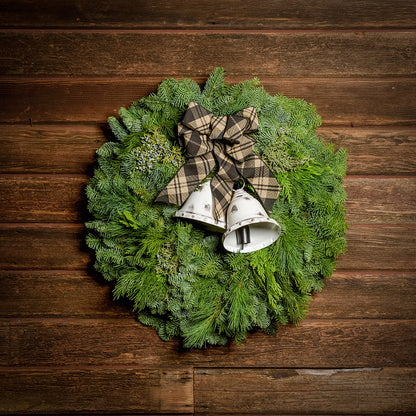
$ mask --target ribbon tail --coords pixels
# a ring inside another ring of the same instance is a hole
[[[227,209],[230,203],[232,198],[233,188],[234,182],[225,180],[217,175],[211,180],[211,188],[213,200],[213,213],[214,217],[217,221],[222,218],[226,218]]]
[[[191,192],[193,192],[200,183],[210,172],[215,165],[215,161],[211,153],[197,157],[189,160],[181,167],[175,176],[159,194],[154,201],[161,202],[170,203],[178,205],[182,205],[186,200]]]
[[[243,177],[248,180],[255,190],[267,211],[270,212],[281,190],[281,186],[270,169],[257,155],[253,153],[244,162],[241,168],[239,169]]]
[[[232,199],[234,182],[239,179],[240,175],[233,160],[225,153],[225,145],[217,142],[214,145],[214,149],[218,171],[211,181],[211,187],[213,199],[213,206],[214,218],[218,220],[226,216],[227,209]]]

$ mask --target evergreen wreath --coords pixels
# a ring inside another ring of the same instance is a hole
[[[322,290],[324,277],[332,276],[338,255],[345,251],[345,218],[343,178],[346,171],[346,152],[322,141],[315,134],[321,120],[314,107],[303,100],[268,94],[256,78],[233,85],[225,84],[223,68],[215,68],[202,90],[192,79],[165,79],[154,93],[133,103],[129,109],[121,108],[119,112],[121,121],[111,116],[108,121],[115,137],[97,150],[98,165],[87,187],[88,209],[94,218],[85,224],[90,231],[86,238],[88,246],[95,251],[95,268],[105,279],[114,283],[114,299],[125,298],[130,301],[139,321],[154,328],[163,340],[181,336],[186,348],[204,348],[207,344],[224,345],[229,338],[240,344],[251,330],[264,329],[266,333],[274,333],[278,327],[288,322],[297,323],[305,317],[312,292]],[[256,141],[255,151],[277,177],[282,189],[270,215],[281,224],[281,236],[269,247],[250,253],[229,253],[221,246],[221,235],[196,224],[173,217],[179,207],[154,202],[155,198],[175,175],[187,158],[177,139],[176,127],[191,101],[195,101],[215,115],[228,115],[250,106],[257,108],[259,130],[251,135]]]

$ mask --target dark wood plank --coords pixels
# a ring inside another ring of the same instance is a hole
[[[106,136],[110,134],[107,126],[96,123],[91,125],[73,124],[10,125],[6,124],[0,124],[0,140],[2,151],[0,155],[0,173],[84,173],[91,172],[95,152],[106,140]],[[397,128],[381,128],[377,127],[363,128],[340,127],[321,127],[317,132],[325,141],[334,143],[336,148],[343,147],[348,151],[348,174],[360,174],[407,175],[416,173],[416,129],[411,127]]]
[[[416,131],[411,128],[359,128],[321,127],[318,131],[319,136],[328,142],[334,143],[336,148],[343,147],[348,151],[348,174],[382,174],[386,175],[407,174],[416,174]]]
[[[41,271],[30,270],[26,271],[0,271],[0,279],[2,290],[0,306],[0,317],[34,317],[38,316],[49,317],[114,317],[121,317],[134,316],[128,304],[112,300],[112,286],[101,277],[94,274],[89,275],[84,271],[71,271],[47,270]]]
[[[107,129],[101,128],[99,124],[85,125],[44,125],[40,126],[12,125],[0,125],[0,141],[2,150],[0,156],[0,173],[83,173],[90,172],[94,159],[95,152],[106,140]]]
[[[45,122],[77,122],[81,121],[105,123],[108,116],[117,116],[118,108],[129,106],[131,102],[155,91],[158,85],[169,74],[155,78],[117,79],[66,79],[62,78],[24,79],[2,79],[0,83],[0,103],[3,110],[0,115],[0,122],[22,122],[27,124]],[[416,125],[416,82],[414,78],[367,79],[343,78],[299,78],[295,79],[264,77],[259,74],[265,89],[272,95],[280,93],[290,97],[302,98],[316,105],[317,110],[325,124],[349,125]],[[227,82],[234,83],[249,78],[248,77],[227,77]],[[206,78],[193,78],[199,82],[205,82]]]
[[[0,211],[3,217],[0,221],[7,222],[79,222],[85,220],[86,216],[86,201],[85,188],[88,179],[83,175],[66,176],[54,175],[31,177],[33,176],[21,175],[14,176],[6,175],[0,175]]]
[[[241,414],[274,413],[285,412],[293,414],[306,413],[314,414],[327,412],[336,413],[379,414],[398,412],[412,412],[415,408],[415,400],[414,393],[416,368],[375,368],[323,369],[214,369],[197,369],[195,373],[195,382],[196,414],[213,414],[220,413]]]
[[[319,0],[312,3],[305,0],[292,0],[290,4],[276,0],[260,0],[255,2],[244,2],[235,7],[233,0],[224,0],[219,4],[206,0],[177,0],[155,4],[144,0],[140,0],[133,3],[127,0],[120,0],[116,3],[106,0],[97,0],[93,3],[86,1],[53,0],[43,4],[37,2],[2,0],[0,4],[0,25],[4,27],[22,27],[41,28],[45,27],[64,28],[128,28],[151,29],[175,29],[179,28],[200,29],[257,29],[261,30],[280,29],[316,29],[415,28],[416,5],[410,0],[372,0],[348,2],[340,0]]]
[[[8,364],[10,360],[10,332],[8,322],[4,322],[0,323],[0,361],[1,365]],[[3,296],[2,299],[3,301]]]
[[[297,326],[287,325],[279,329],[276,335],[272,336],[258,332],[249,335],[242,347],[232,344],[221,347],[213,347],[203,350],[183,351],[178,340],[166,342],[160,340],[154,329],[143,326],[130,317],[112,319],[108,318],[99,319],[10,319],[10,332],[9,365],[18,366],[69,366],[115,365],[136,366],[140,368],[192,365],[219,367],[290,367],[339,368],[359,366],[411,366],[416,364],[416,356],[414,347],[416,339],[416,321],[412,320],[359,319],[345,320],[320,320],[305,319]]]
[[[161,370],[157,369],[147,370],[137,368],[133,369],[124,368],[110,369],[103,368],[99,369],[27,369],[17,370],[11,369],[1,370],[0,410],[2,414],[26,413],[37,414],[62,413],[97,413],[104,414],[117,412],[178,413],[193,413],[193,373],[191,368]]]
[[[118,109],[123,106],[128,107],[134,101],[155,91],[158,85],[163,80],[163,76],[156,79],[146,80],[137,79],[133,80],[83,79],[58,79],[51,78],[37,79],[9,79],[0,81],[0,103],[7,114],[1,113],[0,121],[8,123],[17,122],[24,122],[28,127],[31,123],[46,122],[93,122],[106,123],[108,116],[118,116]]]
[[[348,318],[416,319],[416,304],[414,300],[416,296],[416,274],[411,272],[393,272],[337,272],[329,279],[325,279],[325,287],[322,292],[314,294],[310,303],[308,317],[312,319],[323,318],[331,319]]]
[[[127,302],[116,302],[112,301],[111,286],[100,277],[81,271],[36,271],[29,270],[25,271],[0,271],[0,279],[2,290],[2,299],[0,303],[0,317],[85,317],[89,318],[106,317],[121,317],[134,316]],[[378,318],[389,319],[416,319],[416,304],[414,300],[416,296],[416,274],[411,272],[336,272],[332,278],[326,279],[325,286],[322,292],[314,294],[309,307],[308,317],[312,319]]]
[[[338,270],[372,270],[376,269],[397,270],[416,269],[416,235],[414,226],[381,226],[351,225],[347,233],[347,254],[341,256],[338,262]]]
[[[0,222],[78,222],[87,219],[85,188],[89,177],[82,175],[46,175],[42,176],[14,175],[0,175],[0,211],[2,215]],[[416,177],[364,177],[348,176],[345,181],[345,187],[348,197],[346,204],[347,212],[347,222],[357,224],[416,224],[416,209],[414,203],[416,199]]]
[[[90,261],[90,256],[85,247],[84,240],[84,235],[86,232],[83,225],[73,224],[2,224],[0,228],[0,268],[7,269],[62,269],[66,270],[77,269],[85,269]]]
[[[59,269],[63,270],[80,269],[84,271],[91,258],[84,245],[84,238],[85,230],[81,224],[0,224],[0,268],[7,269]],[[338,265],[338,270],[410,270],[416,269],[416,235],[414,226],[376,225],[372,226],[358,225],[351,225],[347,233],[347,240],[348,248],[347,253],[339,258]]]
[[[180,33],[125,31],[114,32],[66,31],[3,31],[0,35],[0,74],[12,76],[131,76],[205,76],[216,66],[224,66],[230,75],[289,77],[342,77],[406,76],[413,75],[415,68],[416,32],[411,31],[405,32],[399,31],[343,32],[339,31],[252,33],[245,32],[225,34],[196,31]]]
[[[350,176],[345,179],[345,187],[348,197],[346,202],[347,216],[347,222],[357,224],[416,224],[416,177],[383,177],[379,176],[363,177]]]

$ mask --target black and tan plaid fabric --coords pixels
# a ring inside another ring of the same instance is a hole
[[[217,172],[211,181],[211,188],[214,201],[214,217],[218,219],[224,216],[232,197],[234,183],[241,178],[249,181],[256,191],[268,211],[270,211],[281,189],[279,184],[271,171],[257,155],[253,152],[254,140],[246,134],[257,130],[258,124],[256,109],[252,107],[241,110],[234,115],[226,116],[215,116],[196,102],[191,102],[182,120],[178,125],[178,134],[182,139],[189,156],[188,161],[183,165],[175,176],[156,198],[156,202],[166,202],[181,205],[185,202],[189,195],[217,165]]]

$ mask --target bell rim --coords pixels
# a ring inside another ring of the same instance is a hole
[[[256,217],[254,217],[240,221],[235,223],[227,229],[224,235],[224,237],[230,233],[241,227],[249,225],[251,225],[262,222],[265,222],[273,224],[278,228],[279,232],[278,236],[280,236],[281,232],[281,227],[279,223],[275,220],[273,218],[267,217],[261,217],[259,216],[257,217],[259,221],[256,221]]]
[[[180,212],[180,210],[178,210],[175,214],[174,216],[178,218],[184,218],[195,221],[200,222],[204,224],[209,224],[214,227],[215,227],[223,232],[227,229],[225,220],[221,220],[221,219],[217,221],[211,217],[199,214],[197,215],[193,213],[187,212]]]
[[[226,247],[223,240],[223,245],[226,250],[233,253],[244,253],[242,254],[254,252],[265,248],[268,247],[277,241],[277,237],[276,239],[267,241],[257,245],[253,246],[250,249],[250,245],[247,245],[246,248],[241,249],[232,247],[233,246],[228,246],[229,248]]]
[[[281,234],[281,227],[279,223],[275,220],[269,217],[265,218],[261,217],[261,221],[257,221],[250,219],[244,220],[234,224],[223,234],[222,243],[224,248],[228,251],[236,253],[247,253],[256,251],[267,247],[271,245],[276,241],[277,241]],[[253,246],[251,250],[249,245],[245,246],[248,248],[239,249],[227,244],[226,241],[227,237],[237,229],[248,225],[252,225],[260,222],[265,223],[273,224],[276,228],[277,235],[273,236],[273,237],[254,246]]]

